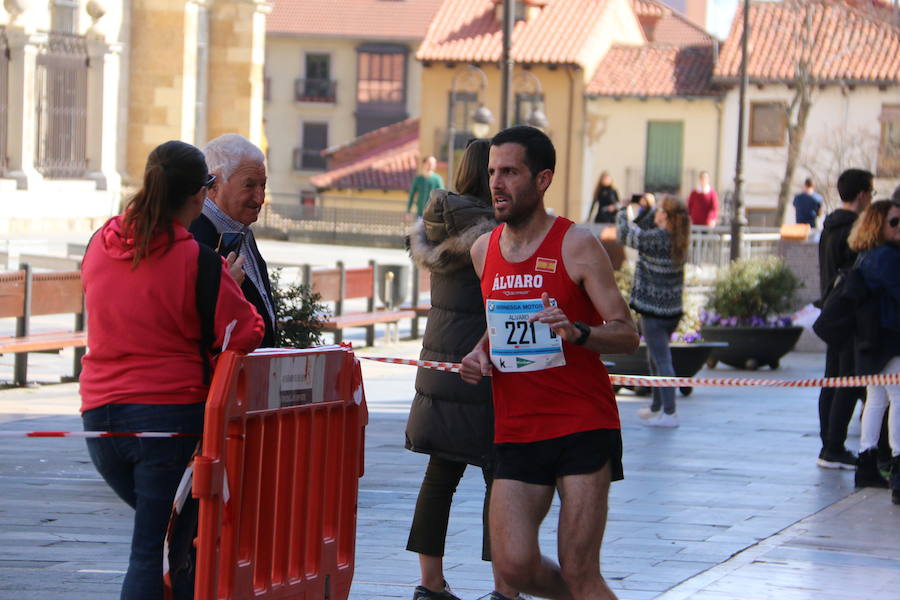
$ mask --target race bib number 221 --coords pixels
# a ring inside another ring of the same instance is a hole
[[[538,322],[529,322],[530,317],[544,309],[541,299],[517,300],[498,300],[488,299],[486,303],[486,314],[490,345],[490,357],[495,368],[503,372],[525,372],[541,370],[566,365],[561,338],[553,332],[547,324]],[[555,306],[555,299],[550,301]]]

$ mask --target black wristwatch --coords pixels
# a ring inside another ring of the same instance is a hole
[[[575,340],[572,343],[576,345],[584,345],[588,339],[591,332],[591,327],[584,323],[580,321],[573,322],[574,327],[580,331],[581,335]]]

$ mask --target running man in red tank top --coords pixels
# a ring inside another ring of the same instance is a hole
[[[501,226],[477,239],[471,252],[476,271],[481,278],[488,329],[480,343],[462,360],[461,377],[471,384],[491,374],[495,411],[495,469],[490,508],[490,533],[494,566],[509,584],[530,595],[562,600],[616,598],[600,574],[599,553],[605,526],[610,481],[622,479],[622,441],[615,399],[600,353],[633,353],[640,341],[626,304],[616,286],[610,261],[596,237],[567,219],[548,216],[542,199],[553,178],[556,154],[550,139],[538,129],[521,125],[500,132],[493,138],[489,161],[490,182],[495,215]],[[538,531],[557,489],[562,501],[558,527],[559,566],[540,553]]]

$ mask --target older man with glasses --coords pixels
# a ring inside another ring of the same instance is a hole
[[[208,170],[213,178],[208,184],[208,192],[201,215],[191,225],[190,230],[197,241],[211,247],[220,249],[221,234],[238,233],[241,240],[234,253],[228,259],[246,297],[255,307],[266,323],[262,347],[273,347],[276,342],[276,315],[266,263],[260,254],[250,225],[257,220],[264,201],[267,178],[264,155],[260,149],[242,136],[232,133],[223,135],[209,142],[204,149]]]

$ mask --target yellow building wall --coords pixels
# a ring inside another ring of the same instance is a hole
[[[648,99],[626,98],[619,100],[608,98],[588,99],[583,188],[580,218],[584,218],[589,210],[594,186],[602,172],[609,171],[622,199],[643,191],[643,176],[647,147],[647,126],[650,121],[678,121],[684,123],[684,133],[681,195],[686,197],[695,183],[692,176],[703,170],[710,172],[712,182],[718,181],[720,138],[719,103],[714,99]]]
[[[126,182],[131,185],[139,184],[149,152],[160,143],[173,139],[182,139],[184,123],[182,107],[185,85],[194,85],[189,76],[195,76],[197,39],[195,26],[191,27],[185,11],[185,1],[133,0],[131,10],[131,45],[129,51],[129,79],[126,163]]]
[[[269,145],[268,186],[273,202],[297,203],[301,190],[314,190],[309,179],[320,171],[293,170],[293,150],[302,146],[302,130],[304,121],[328,123],[328,146],[332,147],[348,143],[356,137],[357,46],[370,40],[329,38],[314,38],[269,34],[266,41],[265,75],[270,78],[270,98],[265,104],[266,134]],[[336,103],[299,102],[294,99],[294,81],[305,77],[305,57],[306,53],[327,54],[331,57],[331,77],[336,83]],[[409,45],[407,100],[407,111],[413,118],[419,114],[421,102],[421,66],[414,58],[418,43]],[[346,193],[342,190],[340,195],[352,195],[358,192]],[[397,43],[386,39],[384,43]]]
[[[238,0],[217,0],[211,5],[209,28],[209,53],[206,124],[207,138],[212,139],[226,133],[239,133],[259,146],[262,140],[263,94],[263,72],[265,37],[265,14],[269,9],[262,2]]]
[[[581,157],[583,142],[581,132],[583,123],[584,83],[583,72],[576,67],[560,67],[555,69],[536,67],[529,70],[539,81],[544,94],[544,109],[548,122],[545,132],[554,144],[557,154],[557,165],[553,182],[545,197],[545,205],[559,215],[570,216],[577,208],[573,200],[580,197],[580,160],[571,161],[570,157]],[[448,67],[443,64],[431,64],[422,70],[422,111],[420,133],[420,150],[423,156],[431,154],[446,159],[443,150],[447,143],[449,101],[454,75],[462,70],[463,66]],[[480,99],[495,117],[488,136],[499,132],[501,76],[500,69],[491,65],[481,65],[487,79],[487,86]],[[477,91],[477,87],[468,86],[464,83],[472,80],[464,76],[458,76],[456,91]],[[514,78],[513,95],[517,92],[531,92],[522,79]],[[446,182],[451,180],[445,170],[440,173]]]

